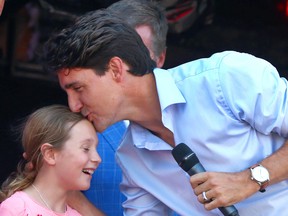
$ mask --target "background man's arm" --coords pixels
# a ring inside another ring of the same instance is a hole
[[[81,214],[85,216],[105,216],[105,214],[94,206],[84,195],[81,191],[72,191],[71,193],[70,191],[68,198],[68,205],[75,209]]]

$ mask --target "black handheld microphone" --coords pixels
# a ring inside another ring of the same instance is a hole
[[[191,176],[198,173],[205,172],[206,172],[205,168],[203,167],[195,153],[185,144],[184,143],[180,143],[172,150],[172,154],[179,166]],[[223,207],[219,207],[218,209],[222,212],[224,216],[239,216],[237,209],[232,205],[231,206]]]

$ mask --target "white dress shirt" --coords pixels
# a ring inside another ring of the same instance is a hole
[[[185,143],[194,151],[207,171],[232,172],[239,172],[255,164],[274,152],[281,147],[288,136],[288,123],[287,82],[285,78],[280,78],[276,69],[268,62],[248,54],[227,51],[215,54],[211,57],[190,62],[168,70],[156,69],[154,71],[162,113],[162,121],[174,134],[175,143]],[[127,198],[123,205],[125,209],[125,215],[158,216],[170,215],[173,210],[180,215],[190,216],[211,215],[223,215],[218,209],[208,211],[198,202],[189,182],[189,177],[178,165],[171,154],[172,147],[136,123],[131,122],[122,143],[116,152],[117,160],[123,172],[123,180],[120,188]],[[242,216],[278,215],[276,216],[287,215],[288,180],[269,186],[265,193],[258,192],[247,199],[234,205]]]

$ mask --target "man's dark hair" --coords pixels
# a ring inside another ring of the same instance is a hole
[[[143,43],[141,38],[133,28],[110,14],[107,9],[103,9],[88,13],[78,18],[74,24],[64,29],[57,34],[51,36],[49,40],[45,44],[42,57],[44,69],[48,72],[56,73],[64,69],[83,68],[90,69],[94,69],[98,75],[103,75],[107,69],[108,64],[111,58],[116,56],[122,59],[129,67],[129,72],[135,75],[140,76],[151,72],[156,66],[156,64],[150,57],[149,51]]]

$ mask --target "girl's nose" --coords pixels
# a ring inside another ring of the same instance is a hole
[[[93,162],[95,162],[99,165],[102,161],[101,157],[100,156],[97,151],[96,149],[91,158],[92,163]]]

